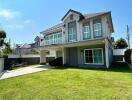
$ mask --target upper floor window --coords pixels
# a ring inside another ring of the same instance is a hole
[[[62,33],[60,31],[59,33],[55,33],[54,36],[54,44],[58,44],[62,42]]]
[[[82,29],[83,33],[83,40],[89,39],[91,36],[90,31],[90,27],[88,23],[87,24],[83,24],[83,31]]]
[[[97,19],[93,21],[93,25],[94,33],[94,37],[101,37],[102,35],[102,26],[101,19]]]
[[[46,45],[54,44],[58,44],[62,42],[62,32],[56,32],[58,33],[54,33],[50,35],[48,35],[45,37],[45,41]]]
[[[68,23],[68,41],[71,42],[76,41],[76,33],[77,35],[76,30],[76,21]]]
[[[70,20],[73,20],[73,14],[70,15]]]

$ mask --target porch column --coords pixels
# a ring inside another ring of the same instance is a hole
[[[109,50],[108,41],[109,40],[105,39],[105,56],[106,62],[106,66],[108,69],[110,65],[109,62],[109,53],[108,55],[109,51],[108,48]]]
[[[40,53],[40,62],[41,64],[46,63],[46,52],[43,50],[41,50]]]
[[[66,48],[62,48],[62,52],[63,60],[63,65],[66,64]]]

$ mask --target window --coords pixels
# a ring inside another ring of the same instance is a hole
[[[84,52],[84,60],[85,64],[103,64],[103,49],[101,48],[98,48],[94,49],[85,49]]]
[[[54,34],[54,44],[58,44],[62,42],[62,33],[58,33]]]
[[[93,63],[93,55],[92,50],[85,50],[85,63]]]
[[[83,31],[82,29],[83,33],[83,40],[89,39],[91,37],[90,32],[90,26],[88,24],[84,24],[83,27]]]
[[[94,29],[94,37],[98,37],[102,36],[102,28],[101,19],[97,19],[93,21],[94,27],[93,25]]]
[[[68,23],[68,41],[71,42],[76,41],[76,21]]]
[[[73,20],[73,14],[70,15],[70,20]]]
[[[46,45],[55,44],[63,43],[62,42],[62,32],[59,32],[49,35],[46,36],[45,41]]]

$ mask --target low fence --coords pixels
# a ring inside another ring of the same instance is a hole
[[[124,51],[125,53],[126,49],[114,49],[113,52],[114,61],[125,61],[124,58]]]
[[[39,64],[40,62],[40,55],[8,55],[8,60],[11,64],[11,62],[21,63],[26,62],[28,64]]]
[[[4,58],[0,58],[0,74],[4,69]]]

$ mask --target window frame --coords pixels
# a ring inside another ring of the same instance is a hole
[[[69,22],[68,25],[68,42],[73,42],[77,41],[77,25],[76,21],[71,21],[73,22]],[[75,23],[75,27],[74,27],[70,27],[70,24],[72,25],[71,26],[74,26],[72,24]],[[71,35],[70,30],[70,28],[72,33]],[[74,29],[75,28],[75,32],[74,34]],[[70,33],[70,34],[69,35],[69,33]],[[75,38],[74,39],[74,37],[75,37]],[[70,38],[71,38],[71,39],[70,40]]]
[[[101,18],[97,18],[93,20],[93,36],[94,38],[98,38],[103,36],[103,32],[102,23],[102,19]],[[96,29],[96,31],[94,26],[97,24],[100,24],[101,29],[100,27],[100,29]],[[96,36],[95,31],[97,32],[101,31],[101,35],[100,36]],[[96,24],[95,25],[95,23],[96,23]]]
[[[94,48],[90,49],[84,49],[84,64],[88,64],[97,65],[104,65],[104,59],[103,48]],[[97,49],[95,50],[100,49],[102,53],[102,63],[94,63],[94,55],[93,50]],[[87,50],[92,50],[92,53],[93,63],[86,63],[86,59],[85,52]]]
[[[91,34],[90,23],[88,21],[86,24],[85,22],[82,26],[82,28],[83,40],[86,40],[91,39]],[[87,25],[89,32],[85,33],[87,32],[84,32],[84,27],[86,27]],[[84,38],[84,34],[90,35],[89,36],[88,38]]]

